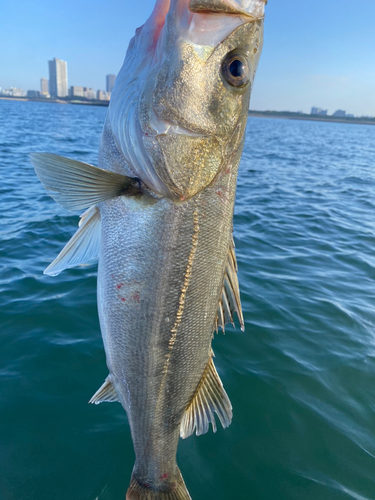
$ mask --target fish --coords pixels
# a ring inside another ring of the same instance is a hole
[[[150,17],[131,40],[123,65],[117,77],[104,124],[96,166],[48,153],[33,153],[31,160],[39,179],[52,197],[66,209],[83,212],[77,232],[44,273],[54,277],[62,271],[98,259],[97,298],[100,324],[109,375],[89,403],[120,402],[127,414],[135,453],[135,462],[126,496],[127,500],[162,499],[191,500],[176,460],[179,439],[217,429],[216,417],[224,428],[231,424],[232,406],[215,366],[212,345],[214,334],[233,321],[236,312],[240,327],[244,330],[233,235],[233,218],[238,168],[244,144],[250,96],[263,43],[265,0],[158,0]]]

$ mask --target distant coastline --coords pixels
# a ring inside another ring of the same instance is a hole
[[[322,115],[315,115],[293,112],[283,111],[285,112],[271,111],[257,111],[249,110],[249,116],[270,118],[287,119],[306,120],[311,121],[334,122],[340,123],[359,124],[375,125],[375,118],[361,117],[338,117]]]
[[[108,107],[110,101],[92,100],[80,100],[76,99],[72,100],[57,99],[49,98],[36,98],[20,97],[0,96],[0,100],[26,101],[35,102],[51,103],[66,104],[74,104],[85,105],[102,106]]]
[[[282,111],[284,112],[274,111],[263,111],[249,110],[248,115],[254,117],[285,119],[305,120],[310,121],[332,122],[341,123],[375,125],[375,118],[363,117],[338,117],[323,115],[316,115],[294,112]],[[28,101],[33,102],[39,102],[65,104],[86,105],[108,107],[109,101],[92,100],[64,99],[38,98],[16,97],[0,96],[0,100]]]

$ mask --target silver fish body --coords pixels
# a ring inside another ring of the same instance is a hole
[[[193,398],[212,357],[211,343],[223,286],[225,269],[232,237],[232,220],[237,171],[234,166],[216,182],[188,201],[177,204],[164,198],[141,210],[129,206],[126,199],[118,198],[105,203],[100,207],[102,222],[102,243],[98,276],[98,301],[101,326],[111,380],[128,415],[137,459],[134,474],[141,483],[159,489],[176,480],[177,469],[175,459],[182,417]]]
[[[232,225],[238,167],[242,151],[251,89],[262,46],[264,0],[158,0],[153,14],[132,40],[122,69],[117,79],[104,127],[99,154],[99,168],[47,154],[34,154],[32,160],[38,176],[54,198],[68,209],[90,208],[83,216],[77,233],[45,272],[52,275],[99,255],[98,282],[98,309],[109,374],[104,384],[94,395],[90,402],[120,401],[128,416],[136,458],[127,499],[190,499],[176,462],[178,438],[207,432],[210,424],[216,431],[215,412],[224,428],[231,423],[232,407],[213,363],[212,340],[214,331],[232,321],[235,311],[243,327],[232,232]]]

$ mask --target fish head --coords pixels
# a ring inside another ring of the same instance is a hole
[[[131,43],[123,66],[116,81],[109,109],[110,124],[117,143],[130,167],[143,182],[157,194],[176,200],[189,199],[210,184],[228,164],[230,160],[242,147],[247,118],[251,90],[263,43],[264,0],[159,0],[150,19],[137,32]]]

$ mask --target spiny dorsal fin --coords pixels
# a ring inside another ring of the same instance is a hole
[[[180,437],[187,438],[196,430],[196,434],[199,435],[206,433],[209,428],[210,421],[213,429],[216,433],[216,424],[214,414],[215,411],[224,429],[230,425],[232,418],[232,406],[217,372],[211,356],[200,383],[194,396],[182,419],[180,430]]]
[[[240,322],[241,330],[244,331],[244,322],[241,304],[238,280],[237,275],[237,263],[235,253],[235,248],[233,238],[228,251],[228,259],[224,279],[224,283],[222,293],[218,307],[218,313],[215,324],[216,332],[220,326],[225,334],[225,324],[230,323],[234,325],[233,318],[233,313],[236,312]]]
[[[52,198],[65,208],[69,210],[84,210],[103,201],[122,195],[132,196],[141,193],[139,179],[127,177],[120,174],[115,173],[84,163],[53,154],[43,153],[34,153],[30,155],[32,164],[39,179]]]
[[[90,400],[89,403],[98,405],[103,402],[119,402],[118,396],[112,383],[109,375],[103,384],[93,396]]]
[[[44,274],[51,276],[56,276],[65,269],[72,268],[89,262],[98,258],[100,247],[100,243],[101,223],[100,212],[97,207],[92,207],[81,216],[79,228],[74,235],[65,246],[54,261],[45,269]]]

